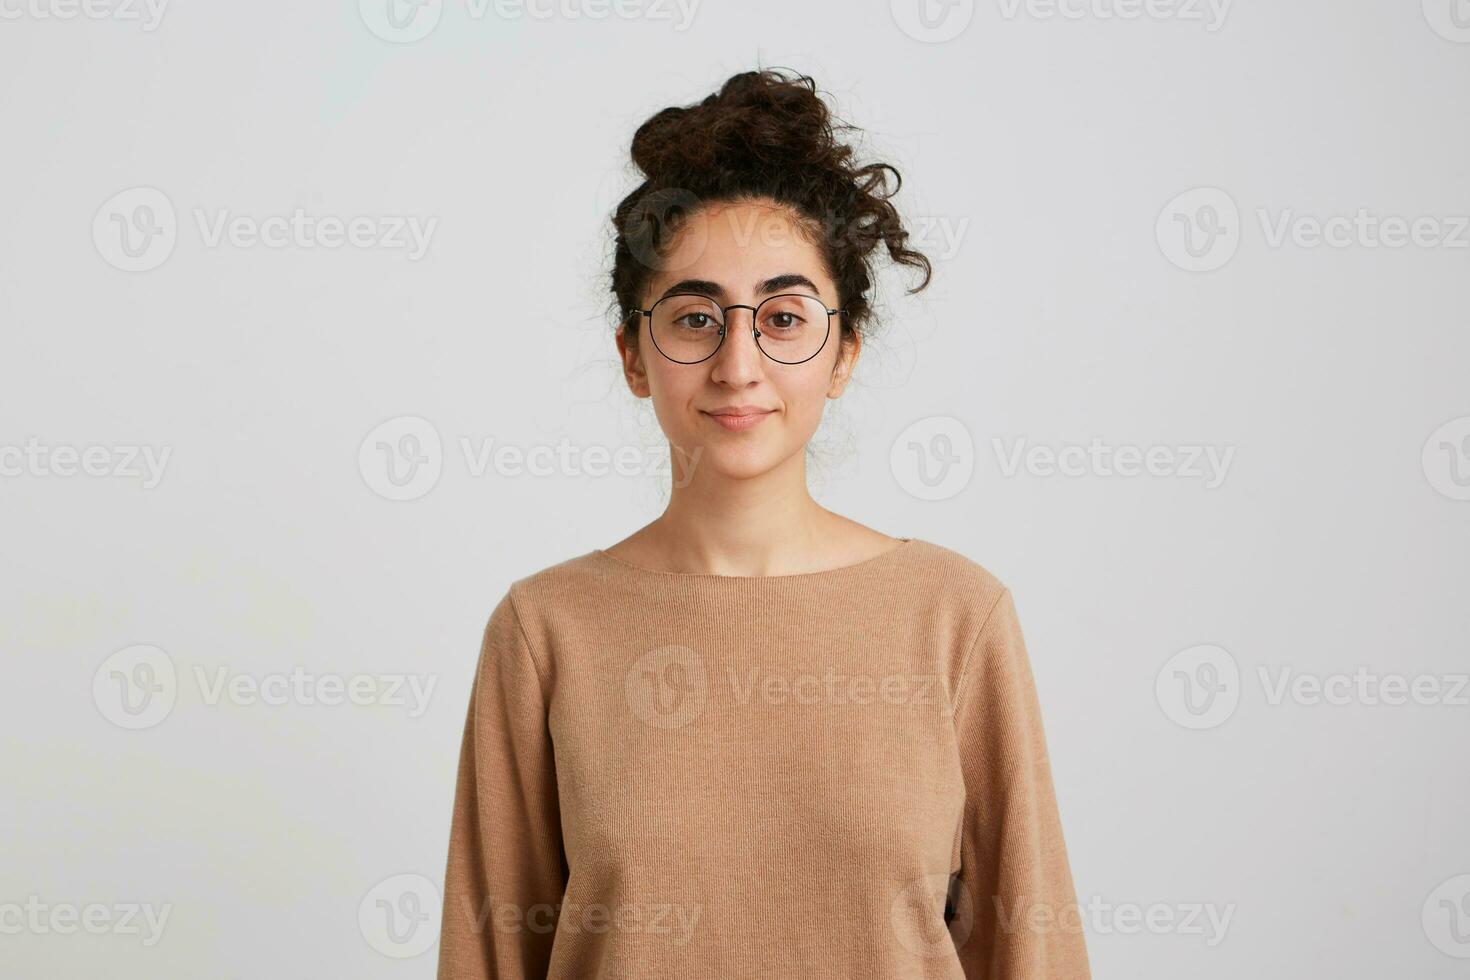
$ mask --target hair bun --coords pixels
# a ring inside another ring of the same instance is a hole
[[[775,165],[838,166],[845,164],[852,151],[836,141],[830,109],[817,93],[813,79],[801,75],[793,82],[774,84],[769,73],[750,71],[731,76],[716,93],[694,106],[664,108],[642,124],[633,136],[631,156],[638,168],[649,178],[676,179],[679,173],[706,172],[717,165],[738,170]]]

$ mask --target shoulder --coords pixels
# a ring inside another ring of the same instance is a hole
[[[922,539],[914,539],[906,557],[908,578],[922,597],[922,602],[933,621],[953,639],[950,654],[954,659],[953,665],[958,668],[984,635],[1014,620],[1014,607],[1008,585],[990,567],[954,549]]]
[[[565,624],[575,622],[595,622],[601,615],[623,603],[619,595],[619,566],[595,550],[563,560],[513,579],[495,607],[491,616],[512,619],[525,633],[533,648],[543,645],[547,635]]]
[[[596,582],[607,575],[605,563],[596,552],[587,552],[513,579],[491,608],[486,622],[484,646],[488,649],[521,647],[542,677],[550,677],[553,661],[551,653],[555,637],[573,623],[594,623],[607,591]]]
[[[913,538],[910,546],[912,553],[908,558],[917,573],[935,587],[936,592],[973,607],[982,607],[987,612],[1008,589],[1006,583],[986,565],[958,551],[931,541]]]
[[[977,672],[972,664],[1007,657],[1017,647],[1014,638],[1019,628],[1009,588],[1004,580],[985,564],[957,550],[916,538],[906,559],[910,581],[915,582],[923,603],[917,621],[928,635],[944,638],[935,648],[939,672],[947,679],[949,694],[956,702],[968,676]]]
[[[584,594],[587,588],[606,581],[609,576],[608,561],[597,551],[591,551],[563,560],[513,579],[507,589],[506,600],[515,604],[521,613],[527,613],[530,607],[553,603],[560,596]]]

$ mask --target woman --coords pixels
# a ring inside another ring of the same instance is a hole
[[[697,106],[661,110],[636,130],[631,155],[647,179],[617,208],[613,290],[621,312],[617,344],[632,393],[651,400],[680,474],[663,515],[627,538],[515,581],[488,619],[465,731],[447,867],[439,978],[510,978],[1088,978],[1088,966],[1031,671],[1009,591],[978,564],[936,543],[885,535],[820,507],[807,491],[804,453],[828,400],[843,394],[870,321],[870,265],[880,245],[895,262],[930,272],[928,260],[907,245],[884,164],[855,166],[810,78],[767,71],[737,74]]]

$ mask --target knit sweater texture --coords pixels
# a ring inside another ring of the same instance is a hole
[[[819,572],[770,576],[731,576],[646,569],[598,549],[516,580],[492,611],[483,638],[465,725],[450,833],[438,969],[439,980],[730,980],[951,978],[955,980],[1089,980],[1089,963],[1053,785],[1037,692],[1011,593],[995,576],[957,551],[906,537],[886,552],[856,564]]]

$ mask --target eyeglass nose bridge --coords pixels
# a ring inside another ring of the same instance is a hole
[[[741,304],[732,304],[721,308],[722,319],[719,331],[722,342],[717,346],[716,351],[721,347],[726,336],[726,332],[730,324],[729,311],[739,309],[751,310],[752,316],[751,328],[754,339],[758,342],[761,334],[755,317],[759,307]]]

